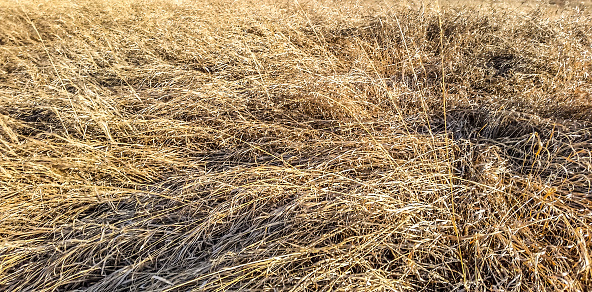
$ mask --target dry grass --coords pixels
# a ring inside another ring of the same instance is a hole
[[[270,1],[254,3],[219,0],[198,3],[179,1],[7,1],[0,4],[0,291],[404,291],[590,291],[592,283],[592,19],[586,6],[491,2],[456,4],[401,2]]]

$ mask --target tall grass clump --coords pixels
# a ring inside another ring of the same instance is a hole
[[[592,284],[592,21],[589,6],[538,2],[477,3],[361,1],[279,1],[25,0],[0,2],[0,291],[586,291],[590,291]]]

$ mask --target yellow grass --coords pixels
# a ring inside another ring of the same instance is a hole
[[[549,291],[588,291],[592,286],[592,23],[590,7],[581,3],[508,2],[332,1],[208,1],[72,0],[0,1],[0,291]]]

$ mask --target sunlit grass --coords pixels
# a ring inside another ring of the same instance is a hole
[[[379,2],[281,1],[248,2],[212,1],[51,1],[3,1],[0,9],[0,290],[13,291],[229,291],[400,291],[404,290],[515,291],[587,291],[591,283],[592,185],[591,13],[587,5],[575,3],[511,2]]]

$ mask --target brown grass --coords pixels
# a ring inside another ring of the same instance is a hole
[[[430,291],[590,291],[592,286],[592,20],[587,6],[483,1],[466,3],[286,1],[245,2],[241,1],[77,1],[65,0],[9,2],[0,4],[0,290],[9,291]]]

